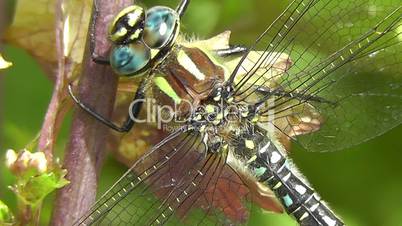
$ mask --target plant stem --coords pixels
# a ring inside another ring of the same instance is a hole
[[[72,183],[58,191],[55,204],[51,225],[72,225],[74,221],[86,212],[95,200],[97,187],[98,176],[102,163],[108,133],[108,129],[81,110],[78,110],[74,113],[70,139],[65,152],[64,168],[68,170],[67,179]],[[82,101],[88,104],[95,110],[106,117],[110,117],[112,112],[117,86],[117,76],[115,76],[109,66],[103,66],[93,63],[90,57],[88,38],[87,42],[78,94]],[[98,0],[97,4],[99,9],[99,13],[96,23],[96,52],[100,55],[105,56],[111,47],[107,37],[107,28],[112,18],[124,7],[133,4],[132,0],[120,0],[116,1],[104,0]]]
[[[38,142],[38,150],[44,152],[49,166],[50,168],[52,165],[54,148],[59,130],[64,117],[65,113],[69,108],[69,103],[63,103],[63,100],[66,100],[66,83],[68,83],[67,75],[64,68],[69,66],[65,60],[63,52],[64,47],[63,38],[63,23],[64,25],[62,7],[63,0],[58,0],[55,6],[56,9],[55,22],[56,49],[58,62],[57,66],[57,70],[54,77],[55,79],[54,87],[52,95],[44,120],[40,134]]]
[[[2,49],[3,46],[2,39],[6,24],[6,4],[5,0],[0,0],[0,52],[2,52],[3,48]],[[3,106],[4,105],[3,100],[3,90],[4,92],[3,83],[3,78],[2,78],[4,74],[0,72],[0,109],[4,109]],[[4,128],[2,127],[3,119],[3,111],[0,111],[0,128]],[[2,145],[3,139],[2,141],[3,135],[3,129],[1,129],[0,134],[0,147],[4,147]]]
[[[20,199],[18,202],[18,208],[19,212],[18,221],[19,219],[18,225],[25,226],[39,226],[40,224],[40,217],[41,207],[42,203],[40,203],[36,206],[28,205],[22,201]]]

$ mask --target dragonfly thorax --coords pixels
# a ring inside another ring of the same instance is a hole
[[[204,144],[208,147],[208,151],[212,153],[223,152],[227,151],[231,147],[235,147],[239,146],[238,142],[244,139],[245,135],[253,133],[255,125],[257,121],[254,119],[258,118],[258,114],[252,111],[248,105],[235,103],[232,98],[222,98],[225,92],[220,92],[224,89],[218,89],[212,93],[216,94],[208,100],[206,103],[202,104],[192,116],[190,120],[192,123],[202,135]]]

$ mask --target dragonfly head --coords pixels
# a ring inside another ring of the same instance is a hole
[[[157,50],[158,53],[170,48],[174,43],[179,32],[180,18],[177,12],[167,7],[161,6],[157,6],[150,9],[146,12],[142,7],[134,5],[124,9],[116,16],[111,25],[109,31],[110,39],[115,45],[111,52],[110,57],[111,66],[118,75],[129,76],[137,75],[151,67],[150,61],[158,61],[152,57],[162,58],[161,54],[155,54],[155,56],[151,56],[151,50]],[[163,51],[165,53],[169,51]]]
[[[144,28],[143,41],[149,48],[154,49],[160,49],[172,44],[176,38],[179,32],[178,28],[180,23],[180,19],[178,14],[174,10],[167,7],[160,6],[156,6],[147,11],[145,23]]]
[[[109,29],[109,35],[110,39],[114,44],[118,45],[122,45],[135,42],[141,39],[143,33],[146,15],[144,10],[141,6],[133,5],[121,10],[118,15],[114,19]]]

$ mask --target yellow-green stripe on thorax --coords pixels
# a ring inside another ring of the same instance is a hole
[[[183,98],[195,105],[199,104],[203,99],[207,98],[210,93],[216,84],[223,83],[227,74],[226,68],[218,62],[217,58],[212,51],[208,50],[202,46],[191,43],[179,43],[174,47],[169,55],[160,66],[160,70],[163,75],[155,77],[155,84],[158,89],[172,100],[175,104],[180,104]]]
[[[157,87],[173,100],[175,104],[180,104],[182,100],[178,95],[173,88],[164,77],[158,76],[154,78],[154,82]]]

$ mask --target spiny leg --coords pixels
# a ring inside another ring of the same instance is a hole
[[[128,114],[126,119],[122,126],[119,126],[111,121],[112,120],[107,119],[86,105],[74,95],[71,84],[69,84],[68,89],[70,95],[74,101],[80,108],[99,121],[110,128],[114,130],[122,133],[127,132],[131,130],[135,123],[134,119],[137,118],[141,109],[145,95],[145,89],[147,80],[146,78],[141,81],[140,87],[137,90],[132,103],[129,110],[131,113]]]
[[[248,50],[248,48],[241,45],[233,45],[228,48],[224,49],[215,50],[216,54],[221,57],[228,57],[237,55],[241,55],[245,54]]]
[[[261,105],[265,103],[266,99],[270,97],[272,96],[281,97],[293,98],[306,102],[308,101],[320,103],[324,103],[332,105],[336,105],[336,102],[331,101],[317,95],[307,94],[303,94],[296,91],[291,93],[287,91],[280,89],[275,89],[271,91],[269,88],[262,86],[264,87],[259,87],[255,90],[262,94],[267,97],[267,98],[263,98],[264,99],[255,105]]]
[[[182,0],[178,6],[177,5],[176,11],[178,14],[180,18],[184,15],[186,11],[189,4],[190,4],[190,0]]]

